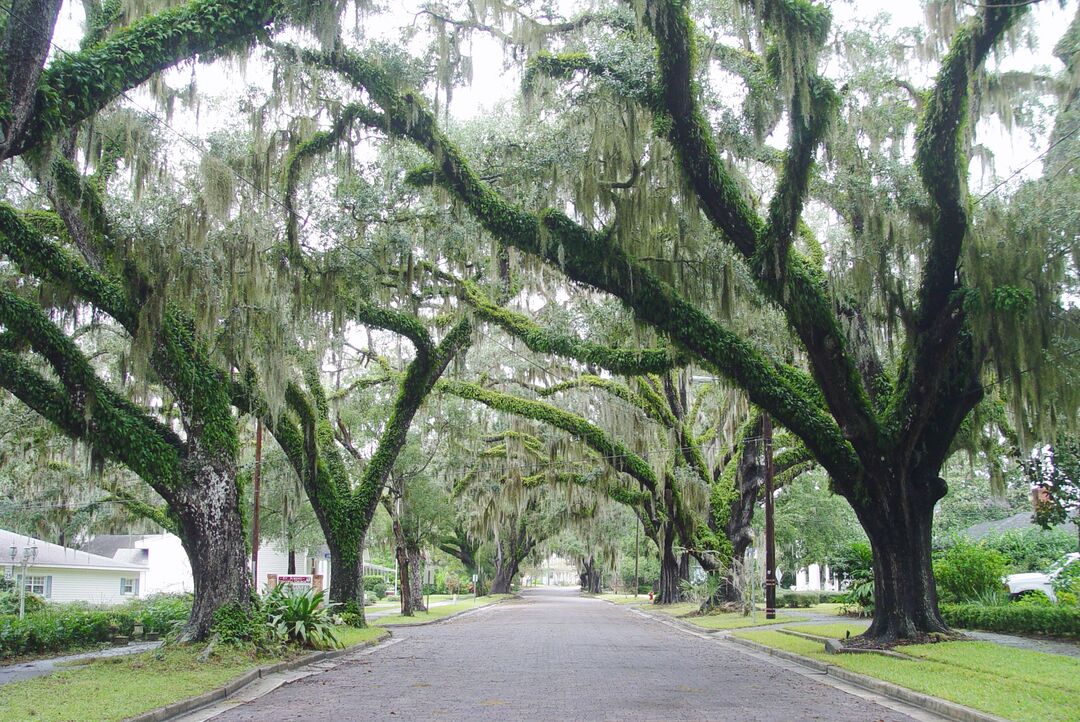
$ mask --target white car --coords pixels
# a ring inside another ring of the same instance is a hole
[[[1053,580],[1070,564],[1080,559],[1080,553],[1074,552],[1066,555],[1053,564],[1047,572],[1040,572],[1024,573],[1008,575],[1005,579],[1011,597],[1019,597],[1027,593],[1036,592],[1042,592],[1052,601],[1056,603],[1056,598],[1052,585]]]

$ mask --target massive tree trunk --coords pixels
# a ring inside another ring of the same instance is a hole
[[[880,488],[889,489],[889,497],[871,492],[868,500],[849,499],[869,539],[873,553],[874,589],[874,615],[872,624],[863,637],[878,644],[890,644],[899,640],[919,639],[930,633],[948,633],[949,629],[938,611],[936,590],[931,557],[931,536],[934,504],[946,493],[947,485],[941,477],[933,476],[920,483],[891,479],[867,480]]]
[[[496,557],[495,573],[492,582],[490,594],[506,594],[510,593],[513,581],[516,577],[518,572],[519,564],[512,555],[505,557]]]
[[[329,593],[330,601],[342,604],[342,610],[363,615],[363,606],[360,602],[363,598],[363,584],[362,541],[345,535],[325,535],[330,554],[331,567]]]
[[[423,575],[425,564],[425,559],[419,547],[411,543],[406,543],[405,548],[409,568],[410,580],[409,588],[411,599],[411,606],[414,611],[427,611],[423,591]]]
[[[746,551],[753,540],[752,518],[764,481],[764,466],[761,462],[761,420],[752,425],[747,438],[743,443],[734,478],[735,492],[730,504],[727,521],[722,531],[732,546],[731,561],[722,574],[719,584],[713,594],[702,602],[702,611],[708,611],[724,604],[741,604],[743,600],[740,586],[735,579],[737,565],[741,565]]]
[[[602,576],[596,564],[595,558],[591,556],[583,562],[583,570],[580,575],[582,592],[597,594],[601,593],[602,580]]]
[[[684,598],[681,582],[689,578],[689,558],[687,554],[677,555],[674,550],[674,533],[669,524],[664,537],[664,542],[661,546],[661,565],[658,592],[654,601],[659,604],[668,604],[681,602]]]
[[[229,460],[200,459],[194,455],[185,464],[191,483],[169,500],[170,508],[179,522],[179,536],[190,561],[194,583],[194,603],[190,618],[182,636],[184,642],[204,639],[212,629],[214,613],[223,606],[236,605],[246,609],[251,601],[251,588],[247,565],[247,554],[239,505],[239,496],[235,478],[235,465]]]

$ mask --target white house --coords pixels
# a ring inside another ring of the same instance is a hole
[[[139,596],[161,593],[192,592],[194,587],[190,563],[178,537],[168,533],[156,534],[99,535],[82,545],[82,551],[104,558],[113,563],[137,566],[145,572],[139,586]],[[257,590],[264,591],[270,575],[283,575],[288,573],[288,552],[274,542],[265,540],[259,545]],[[322,575],[324,588],[329,588],[331,571],[328,550],[324,547],[312,555],[305,550],[297,550],[295,554],[295,573],[300,574]],[[364,551],[364,574],[382,574],[396,588],[396,570],[374,565],[368,561],[368,552]]]
[[[65,602],[80,601],[98,604],[118,604],[140,596],[144,586],[148,566],[81,551],[0,529],[0,563],[3,567],[5,578],[24,583],[26,590],[51,602]],[[36,553],[29,561],[24,579],[22,572],[23,549],[36,549]]]
[[[796,572],[796,580],[794,588],[797,591],[839,591],[839,585],[837,579],[831,575],[831,571],[827,565],[823,566],[815,563]]]
[[[160,593],[175,593],[192,592],[194,588],[193,577],[189,560],[179,538],[172,533],[155,534],[135,534],[99,535],[82,545],[82,550],[120,562],[141,565],[147,569],[141,591],[142,596]]]

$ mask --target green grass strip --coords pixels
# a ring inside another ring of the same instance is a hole
[[[790,614],[778,613],[776,618],[772,620],[767,620],[762,612],[753,616],[745,616],[740,613],[721,613],[703,616],[682,618],[681,620],[706,629],[728,630],[748,627],[774,625],[801,621],[806,618]]]
[[[1073,686],[1080,675],[1080,660],[979,642],[947,642],[930,645],[905,646],[901,651],[921,659],[907,660],[867,654],[853,655],[832,655],[825,653],[821,643],[771,630],[738,632],[736,636],[775,648],[789,651],[923,693],[1021,722],[1058,721],[1077,720],[1078,696]]]
[[[501,599],[513,596],[506,594],[479,597],[475,602],[472,598],[453,604],[432,607],[428,612],[417,612],[414,616],[408,617],[398,614],[377,618],[371,621],[372,626],[391,626],[405,624],[414,624],[436,620],[466,611],[487,606]]]

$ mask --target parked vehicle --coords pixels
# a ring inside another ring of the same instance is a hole
[[[1033,572],[1008,575],[1005,579],[1011,597],[1018,598],[1026,594],[1037,592],[1042,592],[1052,601],[1056,603],[1056,597],[1053,587],[1053,580],[1067,567],[1073,563],[1080,563],[1080,553],[1074,552],[1065,555],[1056,562],[1045,572]]]

